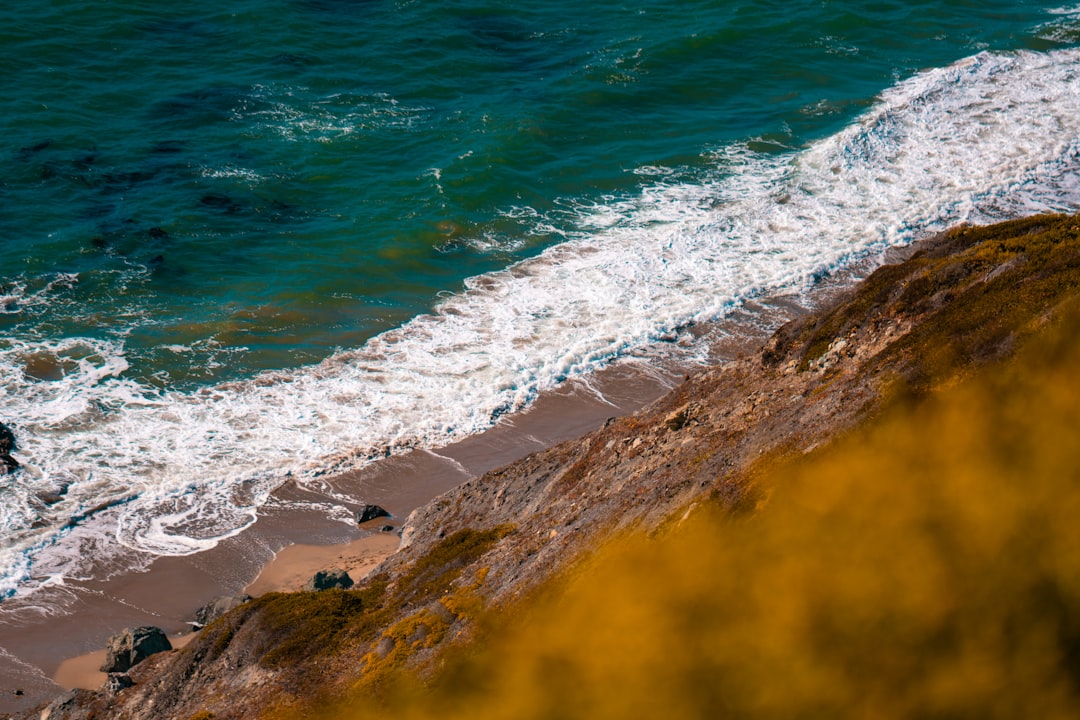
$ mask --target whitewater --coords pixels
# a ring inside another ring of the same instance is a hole
[[[321,478],[413,448],[435,448],[482,431],[561,384],[617,362],[635,362],[648,349],[704,362],[709,347],[689,329],[722,319],[755,298],[776,294],[805,294],[828,275],[959,223],[980,224],[1039,212],[1080,210],[1080,49],[983,53],[897,82],[845,129],[805,147],[788,147],[770,138],[749,138],[708,150],[704,173],[641,165],[642,189],[542,210],[523,205],[503,209],[508,217],[564,238],[535,257],[468,279],[462,292],[445,293],[430,312],[311,365],[184,391],[130,377],[124,338],[0,339],[0,402],[19,443],[14,456],[23,466],[0,485],[0,597],[23,597],[105,566],[131,568],[156,556],[198,553],[252,525],[273,490],[287,480],[319,489]],[[4,285],[0,314],[50,302],[82,279],[75,273],[56,275],[46,286]],[[44,356],[64,371],[48,383],[26,375],[28,361]]]

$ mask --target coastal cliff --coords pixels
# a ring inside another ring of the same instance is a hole
[[[672,535],[702,516],[741,527],[777,503],[775,476],[847,443],[852,435],[886,421],[901,409],[919,407],[1006,362],[1066,322],[1076,322],[1080,280],[1080,218],[1043,215],[984,228],[960,227],[924,242],[902,263],[885,266],[819,310],[786,323],[759,348],[732,361],[692,373],[668,395],[634,415],[609,420],[601,429],[470,480],[414,511],[403,527],[402,548],[352,590],[263,595],[214,621],[183,649],[156,655],[129,670],[124,688],[73,692],[27,718],[243,718],[300,716],[342,699],[391,703],[409,682],[445,687],[447,669],[467,667],[459,657],[504,631],[508,614],[529,612],[544,597],[589,584],[596,550]],[[1074,668],[1079,646],[1072,631],[1059,633],[1064,667]],[[1062,618],[1076,617],[1073,595],[1057,593]],[[839,495],[838,503],[861,496],[855,484]],[[733,694],[723,701],[740,714],[749,714]],[[838,646],[852,629],[841,624],[833,636]]]

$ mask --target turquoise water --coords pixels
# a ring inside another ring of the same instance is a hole
[[[562,381],[636,354],[763,291],[797,292],[845,263],[952,223],[1077,206],[1077,78],[1080,7],[1041,2],[570,2],[510,3],[360,0],[183,4],[51,2],[0,11],[0,420],[16,431],[23,470],[0,479],[0,596],[75,572],[73,562],[121,547],[152,554],[196,552],[251,523],[271,489],[285,477],[311,477],[405,448],[437,444],[481,429]],[[94,528],[71,531],[67,521],[102,503],[115,503]],[[46,506],[35,495],[60,489],[65,499]]]
[[[773,3],[760,2],[438,3],[325,1],[307,2],[187,3],[173,10],[145,3],[48,3],[48,9],[2,13],[4,155],[0,254],[4,279],[36,294],[62,274],[78,274],[78,283],[48,292],[40,305],[2,315],[0,331],[20,337],[123,337],[131,378],[182,386],[313,362],[430,309],[441,291],[461,291],[464,279],[530,256],[580,230],[573,207],[635,192],[650,180],[634,170],[652,166],[690,176],[714,169],[710,150],[751,137],[780,149],[798,147],[840,129],[895,80],[985,49],[1053,46],[1037,28],[1056,19],[1035,2]],[[162,345],[192,346],[180,358]]]

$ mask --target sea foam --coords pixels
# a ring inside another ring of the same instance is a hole
[[[690,179],[649,166],[637,172],[650,183],[638,194],[562,206],[577,228],[560,244],[504,270],[471,278],[463,292],[446,296],[430,313],[305,369],[273,372],[188,393],[128,381],[123,341],[81,339],[40,343],[0,341],[0,397],[20,441],[16,456],[25,466],[0,488],[0,596],[87,573],[88,564],[200,552],[251,524],[274,488],[290,477],[300,484],[410,448],[434,447],[489,428],[500,416],[526,407],[539,393],[652,345],[691,324],[716,320],[763,293],[802,291],[832,271],[958,223],[982,223],[1036,212],[1080,209],[1080,50],[981,55],[901,81],[845,130],[796,152],[757,152],[750,141],[715,150],[711,172]],[[26,376],[26,358],[37,352],[64,360],[64,377],[46,383]],[[564,224],[533,210],[507,210],[533,219],[538,229]],[[42,493],[62,491],[59,501],[43,502]]]

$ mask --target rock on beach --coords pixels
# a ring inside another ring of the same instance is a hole
[[[334,569],[317,572],[304,586],[304,591],[321,591],[335,588],[348,589],[352,587],[354,582],[346,571],[338,569]]]
[[[391,517],[391,513],[378,505],[365,503],[358,508],[355,515],[357,524],[362,524],[371,520],[382,517]]]
[[[153,654],[172,650],[172,646],[164,631],[157,627],[145,626],[147,627],[127,628],[111,637],[106,648],[106,659],[100,671],[107,673],[124,673],[132,667]]]

